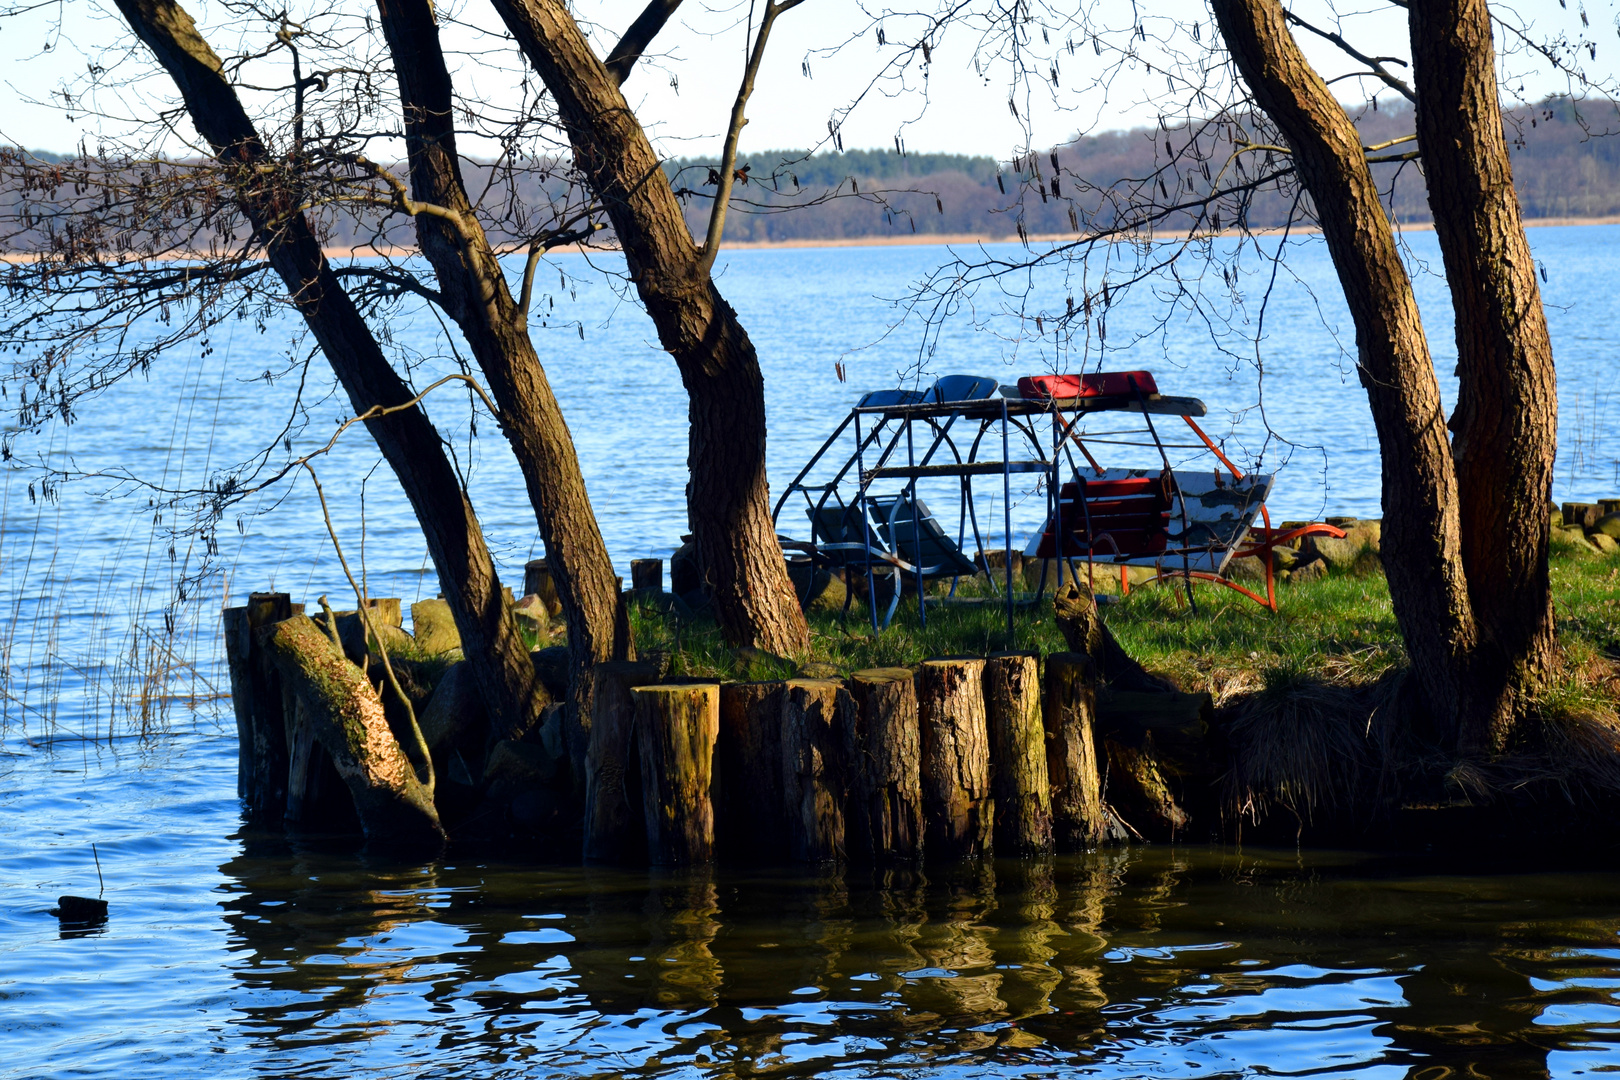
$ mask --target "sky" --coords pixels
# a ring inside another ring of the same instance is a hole
[[[1042,82],[1009,95],[1009,65],[996,59],[972,17],[957,17],[937,39],[925,79],[915,64],[903,80],[873,83],[874,78],[922,36],[925,20],[898,8],[866,6],[851,0],[807,0],[777,21],[741,140],[744,151],[818,146],[827,139],[829,119],[842,116],[841,140],[846,148],[892,147],[898,134],[910,151],[982,154],[1005,160],[1029,148],[1046,149],[1080,133],[1155,124],[1167,92],[1164,67],[1151,59],[1163,39],[1193,56],[1192,26],[1205,45],[1213,38],[1211,18],[1201,0],[1073,0],[1036,10],[1027,49],[1044,75],[1053,56],[1059,61],[1060,89]],[[129,52],[129,38],[110,3],[62,0],[0,21],[0,142],[65,153],[99,132],[115,134],[123,116],[142,115],[165,86],[152,82],[98,99],[104,118],[52,99],[53,88],[82,76],[92,62],[123,72],[147,57]],[[715,155],[742,71],[750,4],[687,2],[625,85],[631,103],[666,155]],[[517,103],[518,68],[473,65],[469,54],[515,60],[508,43],[498,40],[499,22],[486,0],[449,0],[439,6],[449,48],[466,49],[457,87],[480,101]],[[1578,0],[1535,0],[1507,13],[1544,37],[1585,34],[1602,46],[1593,68],[1608,76],[1620,51],[1613,0],[1599,0],[1589,13]],[[1335,26],[1365,51],[1401,59],[1408,53],[1403,13],[1388,4],[1340,5],[1337,17],[1322,0],[1294,0],[1290,7],[1321,26]],[[1123,30],[1141,22],[1155,38],[1141,47],[1148,62],[1112,64],[1086,47],[1079,19]],[[602,53],[639,11],[640,0],[577,0],[573,10],[588,24]],[[263,47],[270,33],[258,25],[247,39],[232,38],[225,4],[185,0],[217,49]],[[1342,75],[1352,66],[1334,46],[1303,32],[1299,40],[1325,77]],[[1357,102],[1382,89],[1375,82],[1336,82],[1341,99]],[[1528,80],[1529,97],[1563,89],[1562,82],[1537,73]],[[356,26],[369,7],[357,0],[352,10]],[[316,13],[349,5],[309,5]],[[1078,35],[1081,47],[1069,52],[1066,41]],[[1210,78],[1218,84],[1225,75],[1215,64]],[[1107,91],[1092,83],[1107,76]]]

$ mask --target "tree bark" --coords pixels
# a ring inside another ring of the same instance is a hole
[[[388,363],[368,325],[326,260],[303,214],[293,213],[285,192],[257,178],[254,170],[268,163],[268,154],[223,72],[223,64],[197,31],[191,16],[171,0],[118,0],[119,11],[178,86],[193,122],[235,184],[243,211],[264,240],[269,260],[326,356],[357,414],[376,406],[399,406],[415,395]],[[511,616],[473,508],[431,422],[418,406],[366,421],[366,427],[393,470],[419,522],[469,660],[497,730],[520,733],[534,723],[548,698],[537,680]]]
[[[857,671],[848,681],[853,702],[845,745],[845,761],[850,774],[847,816],[847,844],[853,857],[879,863],[912,861],[922,856],[924,824],[921,790],[918,710],[912,671],[903,667]]]
[[[1000,854],[1022,857],[1050,854],[1053,850],[1050,784],[1045,751],[1045,735],[1041,717],[1041,697],[1037,657],[1027,653],[1003,653],[990,656],[984,670],[984,697],[989,728],[995,811],[995,848]]]
[[[297,712],[330,758],[349,789],[367,840],[381,844],[416,849],[437,848],[444,840],[430,787],[421,781],[388,722],[382,703],[369,680],[310,618],[298,615],[258,630],[256,637],[280,673],[286,714]]]
[[[1052,805],[1054,840],[1059,851],[1084,851],[1101,843],[1107,835],[1107,814],[1102,802],[1095,739],[1096,699],[1092,659],[1083,653],[1052,653],[1045,660],[1045,694],[1043,716]]]
[[[794,593],[771,519],[765,466],[766,424],[762,374],[753,344],[703,264],[659,159],[619,88],[619,81],[593,53],[583,33],[560,0],[495,0],[495,7],[555,99],[579,167],[610,218],[640,296],[656,326],[663,346],[674,358],[689,396],[690,429],[688,504],[690,522],[722,631],[728,643],[788,656],[803,652],[809,644],[808,627]]]
[[[1413,293],[1355,127],[1320,76],[1312,69],[1287,28],[1280,0],[1212,0],[1212,7],[1230,54],[1254,97],[1286,138],[1301,180],[1311,196],[1356,328],[1360,379],[1367,392],[1382,454],[1384,564],[1395,614],[1430,711],[1442,733],[1455,738],[1462,710],[1466,667],[1476,639],[1473,608],[1465,578],[1457,498],[1457,484],[1435,373]]]
[[[991,788],[989,741],[982,685],[984,661],[972,658],[932,659],[922,663],[916,678],[920,729],[921,768],[927,851],[946,859],[977,858],[991,853],[994,804]]]
[[[641,687],[632,691],[640,750],[642,790],[649,861],[656,866],[694,866],[714,861],[714,812],[711,795],[714,750],[719,728],[719,684],[678,684]]]
[[[792,858],[799,862],[822,863],[842,861],[845,851],[844,783],[839,757],[852,702],[840,681],[797,679],[785,683],[782,719],[782,777],[785,808],[789,827],[789,850]]]
[[[1416,126],[1431,209],[1453,303],[1458,354],[1459,404],[1450,421],[1460,511],[1462,558],[1480,636],[1466,686],[1468,699],[1458,736],[1464,754],[1501,751],[1523,698],[1545,678],[1554,663],[1555,643],[1547,560],[1550,527],[1548,509],[1556,445],[1557,389],[1552,353],[1535,270],[1515,194],[1499,101],[1490,14],[1485,0],[1414,0],[1408,8],[1416,101]]]
[[[403,112],[412,189],[415,199],[448,211],[456,221],[425,211],[415,216],[421,250],[433,266],[446,311],[460,328],[501,410],[500,423],[520,466],[545,546],[547,560],[568,625],[574,687],[582,689],[591,664],[629,654],[614,644],[618,586],[586,490],[572,438],[527,331],[527,317],[512,296],[501,267],[475,215],[461,175],[456,148],[451,81],[441,47],[433,6],[426,0],[378,0],[379,18],[393,58]],[[584,695],[574,693],[576,707]]]

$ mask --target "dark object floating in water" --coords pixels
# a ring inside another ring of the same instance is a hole
[[[63,895],[58,898],[58,907],[51,911],[63,924],[97,925],[105,923],[108,918],[108,902],[100,899]]]

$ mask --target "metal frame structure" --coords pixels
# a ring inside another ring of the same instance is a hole
[[[1167,449],[1202,449],[1215,447],[1192,420],[1207,413],[1199,400],[1138,392],[1131,397],[1036,400],[1022,398],[1010,387],[996,387],[1001,395],[952,400],[938,389],[954,379],[995,387],[992,380],[951,375],[928,391],[880,391],[864,396],[781,493],[772,511],[780,533],[782,511],[795,494],[804,496],[813,525],[829,502],[849,508],[861,523],[871,522],[872,484],[881,481],[904,481],[894,506],[918,506],[917,482],[924,479],[957,478],[962,484],[956,546],[963,550],[970,525],[977,551],[987,551],[973,499],[973,481],[1000,476],[1006,557],[1001,589],[1006,600],[1009,637],[1013,632],[1011,484],[1013,474],[1044,474],[1049,513],[1059,510],[1057,495],[1063,460],[1077,473],[1076,449],[1091,467],[1100,468],[1084,443],[1117,441],[1113,436],[1148,433],[1157,447],[1168,469]],[[855,568],[843,555],[859,552],[870,596],[875,596],[878,574],[888,567],[896,593],[881,620],[875,602],[869,605],[874,632],[886,627],[898,606],[902,573],[915,577],[921,621],[926,624],[925,580],[942,568],[926,566],[870,544],[845,540],[818,544],[813,531],[810,543],[784,539],[784,545],[817,558],[820,551],[837,551],[845,568]],[[1082,437],[1079,420],[1097,412],[1138,412],[1147,422],[1146,429]],[[1150,419],[1153,415],[1181,416],[1202,439],[1198,444],[1165,444],[1159,439]],[[827,483],[809,484],[806,479],[851,429],[855,447]],[[1001,460],[979,460],[987,438],[1000,441]],[[912,551],[921,551],[921,514],[912,510]],[[1015,431],[1032,456],[1020,461],[1011,458]],[[1039,417],[1052,418],[1052,438],[1048,448],[1039,431]],[[847,500],[839,493],[854,473],[854,496]],[[904,444],[904,465],[897,460]]]

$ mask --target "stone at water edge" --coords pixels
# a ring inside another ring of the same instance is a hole
[[[541,646],[549,641],[551,635],[549,607],[541,596],[531,593],[512,604],[512,611],[520,626],[527,629],[534,635]]]
[[[842,678],[842,674],[836,665],[830,663],[811,661],[799,666],[795,678],[802,679],[829,680],[838,680]]]
[[[1595,535],[1604,535],[1610,538],[1620,539],[1620,513],[1609,513],[1602,517],[1596,522],[1591,531]]]
[[[421,651],[434,655],[441,655],[461,648],[461,640],[448,602],[441,599],[430,599],[414,602],[410,607],[415,643]]]
[[[1561,531],[1568,540],[1579,550],[1591,552],[1598,550],[1588,538],[1584,529],[1579,526],[1565,526]]]
[[[419,726],[431,752],[437,755],[455,748],[463,748],[474,753],[481,753],[487,734],[487,719],[482,697],[477,688],[470,664],[463,660],[452,664],[440,678],[432,696],[418,716]]]
[[[1324,559],[1319,559],[1297,567],[1290,574],[1287,580],[1291,585],[1319,580],[1327,576],[1329,563]]]
[[[804,605],[806,611],[827,612],[839,613],[843,611],[848,595],[848,589],[843,579],[824,569],[818,569],[810,586],[808,598]]]
[[[1613,536],[1600,532],[1590,535],[1589,540],[1600,552],[1608,553],[1620,550],[1620,542]]]

